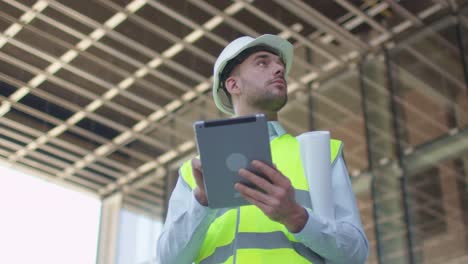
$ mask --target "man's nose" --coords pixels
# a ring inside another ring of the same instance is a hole
[[[285,68],[284,64],[282,63],[277,62],[276,64],[275,62],[275,76],[282,75],[280,76],[284,76]]]

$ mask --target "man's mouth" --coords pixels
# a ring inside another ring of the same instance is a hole
[[[286,85],[286,81],[282,78],[276,78],[278,79],[274,79],[270,82],[273,84],[279,84]]]

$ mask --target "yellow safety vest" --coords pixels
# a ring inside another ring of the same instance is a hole
[[[213,263],[232,263],[234,250],[236,250],[236,263],[274,263],[293,263],[298,264],[312,262],[310,255],[315,253],[296,240],[293,234],[288,231],[284,225],[271,220],[259,209],[253,205],[246,205],[239,208],[228,208],[219,210],[216,218],[209,227],[200,250],[194,262],[202,264]],[[287,133],[270,141],[273,162],[284,175],[289,178],[295,190],[296,200],[305,207],[311,208],[308,182],[304,174],[300,153],[300,147],[297,139]],[[192,174],[191,161],[186,161],[181,168],[181,173],[184,181],[193,189],[197,186]],[[332,164],[340,152],[341,141],[331,139],[330,143]],[[239,225],[236,231],[236,224]]]

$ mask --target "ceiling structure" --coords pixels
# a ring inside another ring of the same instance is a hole
[[[50,180],[70,185],[104,197],[123,191],[127,206],[163,216],[170,176],[181,163],[196,152],[192,124],[196,120],[226,117],[217,110],[211,98],[212,66],[217,56],[228,42],[242,35],[257,36],[264,33],[278,34],[294,44],[296,52],[289,82],[290,102],[281,114],[285,127],[295,135],[311,128],[330,128],[347,143],[347,159],[350,172],[357,177],[368,168],[366,146],[359,100],[354,100],[349,108],[340,107],[340,100],[351,100],[354,92],[345,89],[347,85],[358,86],[339,78],[329,85],[339,85],[350,96],[344,99],[335,93],[327,94],[327,89],[314,95],[320,99],[316,106],[320,114],[310,118],[306,90],[320,88],[320,82],[346,69],[353,75],[358,73],[353,68],[360,57],[416,27],[460,5],[465,1],[329,0],[273,0],[245,1],[209,0],[165,1],[145,0],[103,0],[87,1],[1,0],[0,6],[0,161],[27,169]],[[327,119],[338,120],[339,126],[334,127]],[[347,132],[358,129],[355,135]]]

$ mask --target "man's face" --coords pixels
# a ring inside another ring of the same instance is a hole
[[[272,53],[265,51],[259,51],[252,54],[240,64],[237,67],[235,75],[237,75],[237,84],[240,89],[239,99],[242,104],[246,104],[255,108],[270,112],[277,112],[287,103],[287,85],[284,74],[285,74],[285,65],[280,57]]]

